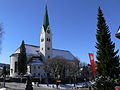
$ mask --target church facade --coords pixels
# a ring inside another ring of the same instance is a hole
[[[43,62],[48,59],[53,58],[57,56],[61,56],[67,59],[72,60],[76,59],[76,58],[70,51],[57,49],[52,48],[52,32],[50,28],[48,15],[47,6],[46,6],[45,10],[44,21],[42,27],[42,29],[40,35],[40,46],[31,45],[27,44],[25,44],[26,53],[27,57],[27,73],[29,73],[36,77],[45,77],[46,73],[45,75],[43,67],[44,66]],[[11,53],[10,60],[10,77],[17,77],[18,75],[17,65],[18,59],[18,55],[20,52],[20,46],[12,55]]]

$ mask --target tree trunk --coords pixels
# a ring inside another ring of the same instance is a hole
[[[76,77],[74,77],[74,86],[75,88],[76,81]]]
[[[5,83],[6,75],[4,75],[3,78],[3,87],[5,87]]]

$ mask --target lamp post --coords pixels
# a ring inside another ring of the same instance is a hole
[[[33,75],[29,74],[24,75],[27,77],[27,82],[25,90],[33,90],[31,78],[31,76]]]
[[[60,85],[61,80],[58,79],[60,79],[60,75],[58,73],[57,77],[56,86],[58,90],[58,86]]]

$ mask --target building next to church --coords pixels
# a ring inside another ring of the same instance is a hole
[[[31,45],[27,44],[25,44],[26,53],[27,57],[27,73],[29,73],[36,77],[45,77],[44,69],[43,68],[43,64],[44,66],[43,62],[48,59],[53,58],[57,56],[61,56],[65,58],[71,60],[73,60],[77,57],[73,56],[73,54],[69,51],[65,50],[55,49],[52,47],[52,32],[50,28],[48,15],[47,6],[46,6],[45,10],[44,21],[42,27],[42,29],[40,35],[40,46]],[[20,52],[20,46],[15,52],[11,54],[10,59],[10,75],[11,77],[15,77],[18,76],[17,64],[18,60],[18,55]]]

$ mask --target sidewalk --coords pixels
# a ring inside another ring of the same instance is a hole
[[[6,83],[6,85],[4,85],[8,88],[5,90],[25,90],[26,84],[27,83],[15,83],[11,82],[13,83]],[[33,86],[33,90],[59,90],[55,88],[46,87],[38,86],[40,87],[36,86]],[[87,88],[80,88],[78,89],[66,88],[67,89],[63,88],[60,90],[90,90]],[[43,86],[44,86],[44,85],[43,84]],[[4,90],[4,89],[3,88],[3,90]],[[93,89],[92,88],[92,90],[93,90]]]

